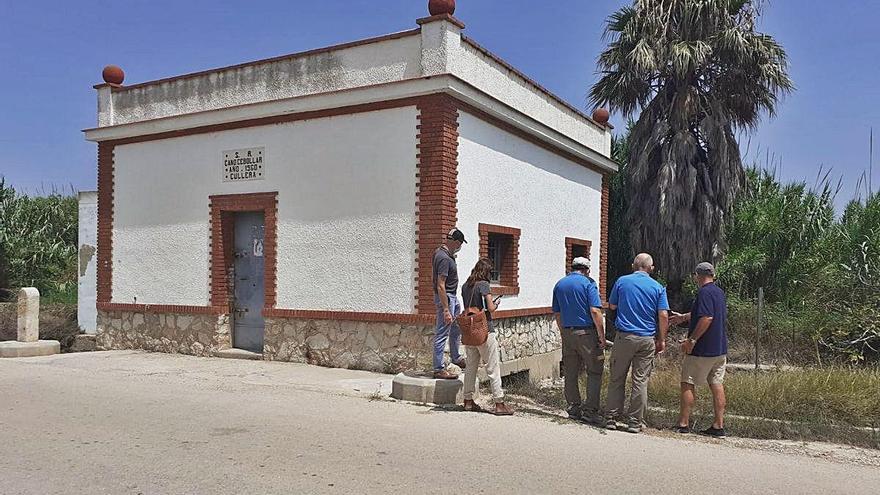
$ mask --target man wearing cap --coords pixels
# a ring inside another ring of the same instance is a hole
[[[654,269],[653,257],[646,253],[640,253],[634,258],[632,274],[621,277],[615,282],[609,297],[609,308],[617,312],[615,322],[617,332],[610,360],[610,378],[606,409],[608,430],[620,428],[617,419],[623,419],[625,432],[637,433],[641,431],[647,400],[648,379],[652,370],[655,354],[664,352],[668,325],[668,303],[666,289],[650,276]],[[625,387],[627,376],[631,369],[632,379],[629,408],[624,412]]]
[[[708,384],[713,396],[714,410],[714,421],[711,427],[700,433],[718,438],[724,438],[724,416],[726,400],[723,384],[725,373],[727,348],[728,344],[726,331],[727,309],[725,293],[715,284],[715,270],[712,264],[703,261],[695,267],[694,278],[699,288],[690,313],[683,314],[673,314],[669,323],[676,324],[689,322],[688,338],[682,342],[682,349],[685,355],[682,365],[681,384],[681,404],[678,431],[682,433],[690,433],[689,417],[695,400],[695,386]]]
[[[597,285],[589,276],[590,260],[583,257],[577,257],[572,262],[572,271],[555,285],[553,292],[552,307],[561,335],[565,398],[568,404],[568,414],[570,418],[594,423],[601,422],[599,414],[600,391],[604,366],[605,333],[601,302]],[[587,373],[587,393],[586,402],[582,404],[578,382],[580,374],[585,368]]]
[[[458,277],[455,255],[466,241],[462,232],[454,227],[447,235],[444,243],[433,253],[433,262],[432,279],[434,290],[434,300],[436,308],[436,324],[433,355],[433,363],[434,377],[440,379],[458,379],[457,375],[446,370],[444,364],[444,351],[448,340],[449,344],[451,360],[461,368],[465,369],[465,360],[460,353],[461,332],[455,320],[461,310],[460,304],[457,297]]]

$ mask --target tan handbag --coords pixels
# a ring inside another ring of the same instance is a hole
[[[488,323],[485,311],[472,305],[474,295],[477,291],[475,284],[472,288],[471,295],[468,306],[464,312],[455,319],[461,331],[461,340],[464,345],[473,346],[481,346],[487,341],[488,335]]]

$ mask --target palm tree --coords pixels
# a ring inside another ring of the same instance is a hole
[[[676,301],[684,278],[699,260],[718,260],[724,250],[724,220],[744,182],[744,172],[736,136],[738,131],[755,129],[763,111],[773,116],[780,96],[794,89],[788,74],[786,52],[772,37],[755,30],[762,0],[634,0],[632,6],[622,8],[608,18],[605,33],[610,45],[600,56],[598,62],[602,77],[591,89],[591,100],[597,105],[608,105],[628,118],[641,111],[629,137],[629,160],[626,170],[632,248],[653,253],[659,269],[669,284],[670,293]]]

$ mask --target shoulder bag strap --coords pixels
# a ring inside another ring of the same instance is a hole
[[[473,302],[474,294],[476,291],[476,284],[472,284],[471,287],[471,293],[469,299],[469,301],[467,307],[473,307],[472,302]]]

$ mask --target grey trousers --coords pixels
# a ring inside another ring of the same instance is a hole
[[[644,418],[644,412],[647,405],[647,394],[648,382],[653,366],[653,361],[655,354],[655,345],[653,337],[646,337],[624,332],[618,332],[614,342],[610,360],[610,378],[606,409],[606,416],[610,419],[620,419],[633,424],[642,422]],[[623,411],[625,396],[625,388],[627,376],[631,369],[632,375],[632,382],[630,394],[630,403],[627,410]]]
[[[601,386],[604,367],[604,352],[599,347],[598,336],[595,328],[585,330],[586,333],[577,335],[570,329],[561,329],[562,345],[562,355],[564,379],[564,394],[569,406],[581,406],[581,396],[578,383],[580,372],[586,369],[587,377],[587,394],[586,401],[581,408],[584,413],[590,415],[597,414],[599,410]]]

